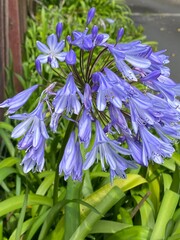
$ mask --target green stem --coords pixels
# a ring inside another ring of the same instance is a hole
[[[92,61],[93,49],[89,52],[88,61],[87,59],[86,73],[86,81],[90,80],[88,79],[90,67],[91,61]]]
[[[81,48],[80,53],[80,68],[82,76],[85,82],[84,66],[84,52]]]
[[[70,121],[66,130],[66,131],[62,144],[61,149],[60,149],[57,163],[56,170],[55,178],[54,183],[53,201],[53,205],[55,205],[57,203],[58,199],[58,193],[59,177],[59,164],[63,156],[66,145],[69,139],[69,137],[71,133],[74,126],[74,122],[72,121]],[[71,117],[74,119],[73,117],[75,116]]]
[[[110,209],[122,198],[124,197],[124,194],[121,189],[115,186],[110,190],[102,200],[102,201],[95,206],[96,210],[100,212],[102,215],[98,214],[97,213],[93,211],[89,213],[89,214],[84,220],[74,233],[68,240],[84,240],[86,236],[90,233],[92,228],[101,217]]]
[[[80,208],[79,203],[73,202],[66,204],[65,209],[65,229],[64,240],[69,240],[78,227],[80,223]],[[82,184],[81,182],[74,181],[70,178],[68,179],[66,195],[66,200],[79,199],[80,197],[80,192]]]
[[[107,47],[103,49],[96,58],[92,64],[92,65],[88,73],[88,80],[91,76],[91,74],[96,64],[99,60],[102,55],[103,53],[104,55],[104,53],[107,49]]]

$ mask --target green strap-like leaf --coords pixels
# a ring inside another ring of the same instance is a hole
[[[49,212],[49,210],[47,211],[41,215],[36,218],[33,223],[31,227],[27,233],[25,237],[26,240],[31,240],[37,231],[46,219]]]
[[[0,129],[0,136],[1,136],[3,140],[6,145],[7,148],[9,152],[12,157],[15,155],[15,148],[12,143],[10,139],[10,136],[7,135],[7,131],[6,133],[3,129]]]
[[[41,195],[44,196],[50,187],[53,183],[55,175],[55,172],[52,171],[51,174],[48,175],[42,182],[38,188],[36,192],[37,195]],[[38,209],[38,206],[34,206],[32,209],[32,216],[35,216]]]
[[[28,198],[28,188],[26,188],[26,192],[24,198],[23,204],[19,217],[17,226],[16,235],[16,239],[20,239],[23,225],[24,220],[27,206]]]
[[[0,161],[0,169],[6,167],[11,167],[15,164],[20,162],[20,159],[15,157],[8,157],[10,158],[6,158]]]
[[[167,190],[163,198],[160,208],[155,225],[151,236],[151,240],[164,239],[165,235],[165,230],[168,222],[172,217],[174,213],[179,200],[179,194],[176,193],[170,190]]]
[[[130,227],[131,225],[118,222],[112,221],[103,220],[99,220],[93,227],[91,231],[91,233],[97,234],[98,233],[115,233],[123,229]]]
[[[0,171],[0,185],[4,179],[8,176],[13,173],[16,173],[17,172],[16,169],[9,167],[4,167],[6,168],[1,168]]]
[[[34,221],[34,218],[30,218],[32,219],[29,219],[23,223],[21,233],[21,235],[25,233],[30,227]],[[10,240],[16,240],[16,228],[11,235],[9,239]]]
[[[12,127],[9,123],[5,122],[0,122],[0,129],[4,129],[9,131],[10,133],[13,129],[13,125]]]
[[[131,226],[133,227],[126,228],[112,235],[108,238],[106,239],[109,240],[149,240],[150,238],[151,231],[148,228],[140,226]]]
[[[143,177],[137,174],[127,174],[127,178],[125,179],[121,179],[119,178],[115,179],[112,185],[109,183],[105,185],[96,191],[91,194],[91,195],[84,199],[84,201],[95,207],[106,195],[111,189],[115,186],[119,187],[124,192],[133,188],[137,186],[147,182]],[[82,217],[85,217],[89,211],[89,209],[84,206],[80,206],[81,214]]]
[[[24,195],[19,195],[21,196],[16,196],[8,199],[1,202],[0,203],[0,217],[7,214],[7,213],[11,212],[20,208],[22,208],[24,199]],[[28,201],[27,206],[34,205],[41,205],[52,206],[52,199],[48,197],[32,194],[31,193],[28,197]]]

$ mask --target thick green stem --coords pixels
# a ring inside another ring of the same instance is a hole
[[[69,240],[78,227],[80,223],[80,208],[79,203],[74,202],[66,204],[65,209],[65,229],[64,240]],[[82,186],[81,182],[75,182],[70,178],[68,179],[66,195],[66,200],[78,199],[80,198],[80,194],[81,186]]]
[[[55,177],[54,184],[53,201],[53,205],[55,205],[57,203],[58,199],[58,193],[59,177],[59,164],[63,156],[66,145],[69,139],[69,137],[71,133],[74,126],[74,122],[72,121],[70,121],[67,128],[62,144],[61,149],[60,148],[57,164]]]
[[[95,212],[94,211],[89,213],[89,214],[84,220],[71,237],[71,238],[65,240],[84,240],[86,236],[90,233],[92,228],[97,221],[111,208],[122,198],[124,197],[124,193],[119,188],[115,186],[108,192],[102,201],[95,206],[96,210],[97,210],[103,215],[98,214]]]

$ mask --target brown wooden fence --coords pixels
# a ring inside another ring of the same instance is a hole
[[[22,52],[22,45],[24,38],[24,34],[26,30],[27,11],[28,7],[32,4],[33,0],[0,0],[0,102],[4,101],[4,88],[6,84],[6,79],[5,68],[9,63],[9,54],[11,50],[12,55],[13,65],[13,69],[15,73],[22,74],[21,56]],[[17,92],[19,92],[22,88],[15,76],[13,77],[14,85]],[[3,112],[0,110],[0,118],[2,119]]]

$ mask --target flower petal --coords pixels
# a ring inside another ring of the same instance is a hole
[[[57,46],[57,36],[55,34],[51,34],[51,35],[47,37],[47,43],[51,51],[54,51],[56,46]]]
[[[44,44],[42,42],[38,41],[36,43],[38,49],[42,52],[46,54],[49,54],[50,52],[49,48]]]
[[[125,58],[126,62],[127,61],[134,66],[140,68],[146,68],[150,67],[151,63],[148,59],[137,56],[130,55],[126,55]]]

